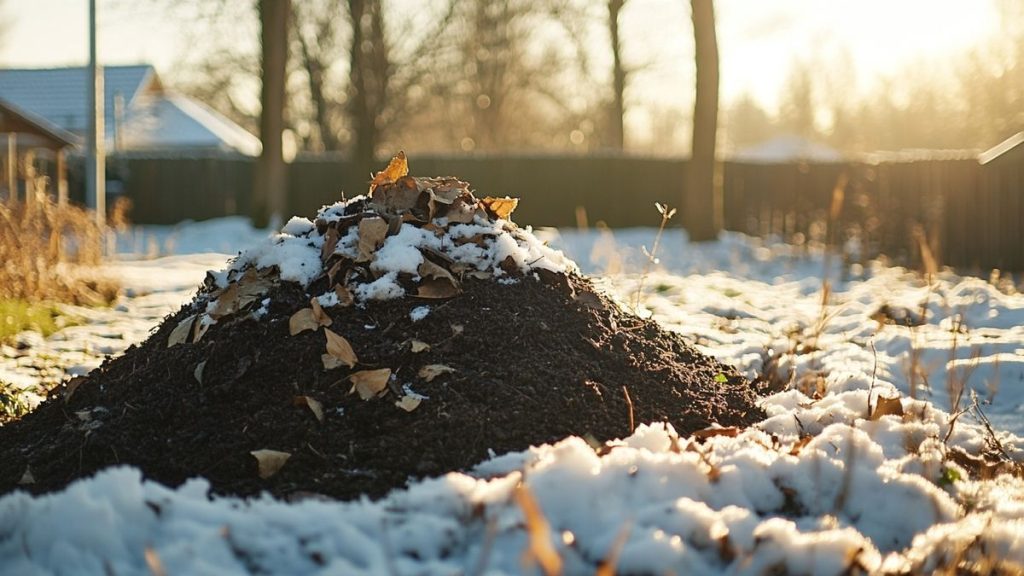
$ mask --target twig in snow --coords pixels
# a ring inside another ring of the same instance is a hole
[[[635,299],[634,312],[639,313],[640,301],[645,280],[650,271],[651,266],[658,263],[656,255],[663,232],[668,222],[676,213],[676,209],[669,209],[667,205],[663,205],[655,202],[655,206],[661,215],[662,219],[651,250],[648,252],[645,246],[641,248],[647,258],[642,275],[639,280]]]
[[[634,415],[634,406],[630,396],[627,388],[623,384],[622,388],[624,395],[629,411],[629,423],[630,435],[634,432],[635,428]]]

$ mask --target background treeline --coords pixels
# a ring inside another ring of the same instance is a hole
[[[675,155],[688,154],[692,94],[680,94],[672,105],[648,95],[661,88],[654,79],[667,65],[689,70],[693,61],[652,58],[637,46],[657,43],[657,35],[692,36],[685,19],[671,19],[647,38],[625,37],[619,30],[624,13],[647,8],[638,0],[391,0],[307,0],[292,3],[287,120],[293,150],[385,154],[401,146],[411,152],[585,152],[613,150]],[[973,51],[941,63],[912,66],[869,87],[860,86],[850,58],[809,54],[789,63],[787,77],[774,110],[766,110],[764,94],[748,94],[721,104],[721,150],[736,150],[778,134],[796,134],[819,140],[850,153],[913,148],[984,149],[1024,128],[1024,1],[1000,0],[1001,31]],[[178,87],[202,99],[256,133],[259,112],[258,15],[251,3],[214,2],[192,32],[194,49],[170,76]]]

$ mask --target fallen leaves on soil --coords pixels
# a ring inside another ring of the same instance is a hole
[[[353,385],[350,392],[357,392],[362,400],[369,400],[379,395],[386,390],[391,374],[391,369],[387,368],[366,370],[353,373],[349,378]]]

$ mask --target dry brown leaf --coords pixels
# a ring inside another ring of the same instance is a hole
[[[36,481],[31,471],[30,467],[26,466],[26,468],[23,474],[18,482],[19,485],[27,485],[34,484]]]
[[[144,550],[144,559],[150,574],[153,576],[167,576],[167,571],[155,549],[147,545]]]
[[[207,361],[205,360],[198,363],[193,371],[193,375],[196,380],[199,384],[203,384],[203,375]]]
[[[421,277],[435,279],[441,279],[449,281],[453,285],[458,285],[453,275],[445,268],[425,258],[418,268],[418,273]]]
[[[411,351],[414,353],[418,353],[430,350],[430,345],[422,341],[418,340],[411,340]]]
[[[240,283],[236,282],[229,285],[218,297],[213,303],[212,307],[208,309],[211,317],[218,319],[237,312],[238,308],[239,284]]]
[[[552,543],[551,529],[538,504],[530,491],[524,485],[518,485],[514,492],[515,500],[523,512],[529,542],[529,546],[524,552],[524,561],[535,560],[539,565],[546,576],[554,576],[562,573],[562,561]]]
[[[193,321],[196,319],[196,315],[192,315],[180,321],[168,337],[167,347],[169,348],[178,344],[185,343],[190,335]]]
[[[65,403],[69,402],[79,386],[87,379],[81,375],[73,378],[66,383],[63,390],[62,398]]]
[[[321,260],[324,264],[333,255],[340,237],[339,233],[335,227],[329,227],[324,236],[324,242],[321,249]]]
[[[368,370],[360,371],[352,374],[349,378],[353,385],[349,393],[357,392],[362,400],[369,400],[383,393],[386,389],[391,373],[391,369],[387,368]]]
[[[407,175],[409,171],[407,159],[405,152],[401,150],[397,155],[393,157],[386,168],[376,174],[371,182],[370,188],[371,194],[377,186],[392,183]]]
[[[317,320],[314,312],[312,308],[303,308],[292,315],[289,320],[289,332],[291,337],[308,330],[315,330],[319,328],[320,324]]]
[[[812,435],[807,434],[801,437],[792,447],[788,453],[793,456],[798,456],[804,447],[813,439]]]
[[[891,415],[903,416],[904,412],[899,396],[889,398],[878,396],[875,407],[869,418],[874,421],[880,419],[882,416]]]
[[[517,198],[503,197],[505,198],[486,197],[480,201],[487,211],[496,217],[501,219],[508,220],[512,212],[517,208],[519,200]]]
[[[199,342],[204,337],[205,333],[209,330],[213,323],[210,316],[204,313],[198,315],[194,326],[192,342]]]
[[[408,395],[404,395],[401,399],[395,402],[396,406],[408,412],[412,412],[419,406],[422,401],[422,398],[418,396]]]
[[[394,182],[394,184],[386,187],[384,191],[383,204],[386,211],[392,213],[396,214],[413,210],[420,202],[421,195],[425,196],[418,187],[414,178],[407,176],[403,176]],[[375,203],[380,196],[378,194],[374,196]],[[428,200],[424,200],[425,205]],[[400,217],[399,222],[403,221]]]
[[[389,224],[384,218],[376,217],[364,218],[360,221],[358,231],[359,236],[358,243],[358,251],[357,262],[365,262],[370,260],[385,238],[388,230]]]
[[[296,396],[293,400],[293,404],[296,406],[307,406],[319,422],[324,422],[324,414],[322,404],[317,400],[309,396]]]
[[[312,298],[310,303],[314,318],[319,325],[327,327],[332,326],[333,320],[324,311],[317,298]]]
[[[445,215],[449,223],[468,223],[472,222],[477,210],[477,205],[471,194],[464,194],[456,198],[448,209]]]
[[[456,370],[449,366],[440,364],[431,364],[423,367],[418,371],[418,376],[428,382],[432,381],[437,377],[443,374],[450,373],[454,373]]]
[[[269,478],[276,474],[284,465],[287,460],[291,457],[290,453],[267,449],[262,449],[249,452],[257,460],[259,477],[263,479]]]
[[[487,240],[490,236],[479,233],[472,236],[454,239],[455,245],[459,246],[471,243],[476,245],[482,248],[487,246]]]
[[[347,364],[341,360],[329,354],[321,354],[321,359],[325,370],[331,370],[339,368],[343,366],[347,366]]]
[[[701,440],[716,436],[735,437],[739,434],[739,428],[735,427],[713,427],[695,431],[692,434],[693,438]]]
[[[345,365],[351,368],[357,364],[358,359],[349,341],[342,336],[326,328],[325,329],[327,355],[337,359]]]
[[[423,279],[417,289],[417,296],[421,298],[434,299],[442,299],[454,297],[460,293],[459,288],[450,281],[443,279]]]
[[[334,290],[339,300],[339,305],[346,307],[352,305],[354,301],[354,298],[350,290],[345,286],[341,284],[336,284]]]
[[[520,266],[512,255],[509,255],[500,262],[499,266],[502,270],[510,275],[515,276],[519,275],[521,272]]]

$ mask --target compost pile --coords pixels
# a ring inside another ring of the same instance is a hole
[[[402,153],[372,180],[369,194],[323,207],[313,221],[294,217],[277,235],[239,255],[224,271],[210,273],[194,300],[162,323],[147,341],[55,391],[36,411],[0,429],[0,494],[16,489],[46,493],[111,465],[135,465],[149,478],[173,486],[199,475],[209,480],[215,493],[250,496],[266,491],[287,498],[316,494],[336,498],[377,497],[411,479],[468,469],[489,456],[577,435],[600,442],[628,435],[635,424],[665,420],[683,434],[714,426],[742,427],[762,418],[753,387],[732,369],[700,354],[675,335],[620,308],[578,273],[575,264],[508,220],[518,201],[508,198],[476,198],[466,183],[454,178],[411,178]]]

